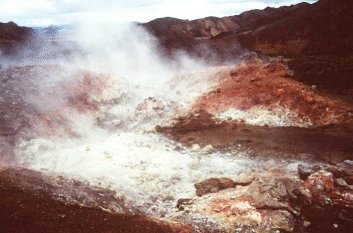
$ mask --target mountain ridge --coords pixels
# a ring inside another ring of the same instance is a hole
[[[32,28],[28,27],[22,27],[11,21],[7,23],[1,23],[0,21],[0,51],[1,51],[5,54],[10,54],[17,50],[22,45],[26,43],[34,34],[34,30]]]
[[[154,35],[167,55],[172,56],[179,50],[183,50],[192,55],[208,59],[212,58],[220,63],[235,60],[250,51],[270,58],[280,56],[285,58],[289,67],[294,71],[296,79],[309,85],[314,85],[332,91],[339,89],[353,89],[353,81],[352,77],[353,69],[353,17],[353,2],[346,0],[320,0],[312,4],[304,3],[276,8],[268,7],[262,10],[255,10],[247,11],[239,15],[220,18],[207,18],[189,21],[180,20],[177,25],[166,26],[163,18],[142,25]],[[205,27],[200,27],[198,31],[188,30],[189,35],[182,37],[182,32],[188,29],[190,24],[201,25],[204,20],[213,21],[208,23]],[[221,24],[224,19],[231,20],[233,28],[216,26]],[[197,38],[199,31],[213,31],[213,33],[205,34],[203,38]],[[159,26],[160,30],[154,30]]]

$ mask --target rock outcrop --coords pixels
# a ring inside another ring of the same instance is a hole
[[[348,161],[337,166],[327,165],[311,165],[315,167],[307,167],[304,169],[313,171],[308,177],[301,179],[298,173],[280,169],[258,170],[251,173],[241,174],[242,178],[247,177],[255,177],[251,183],[223,190],[200,197],[194,198],[193,202],[188,204],[187,212],[180,212],[175,218],[180,218],[191,219],[195,216],[207,216],[222,224],[224,231],[241,232],[345,232],[349,230],[353,223],[352,215],[353,211],[352,201],[353,195],[353,189],[351,185],[353,172],[351,162]],[[303,169],[304,165],[300,165],[299,174]],[[200,183],[207,183],[209,179]]]

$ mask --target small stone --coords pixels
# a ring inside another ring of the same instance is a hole
[[[335,184],[339,185],[337,186],[346,187],[348,185],[346,181],[342,178],[339,178],[335,180]]]
[[[200,146],[197,144],[193,144],[191,148],[192,151],[199,151],[200,150]]]
[[[207,145],[206,147],[202,148],[202,152],[205,153],[209,153],[213,151],[213,146],[211,145]]]
[[[280,210],[278,211],[274,211],[269,213],[269,214],[271,220],[272,228],[276,229],[276,230],[288,232],[293,232],[295,225],[295,221],[293,216],[287,211]]]
[[[304,227],[307,227],[311,225],[311,222],[309,221],[304,221],[303,224]]]
[[[334,228],[338,228],[338,224],[333,224]]]
[[[351,160],[346,160],[340,164],[341,166],[352,167],[353,167],[353,161]]]
[[[301,165],[303,164],[299,164],[298,167],[298,172],[299,176],[302,180],[306,180],[311,174],[321,169],[320,168],[319,166],[312,166],[312,167]]]
[[[256,81],[257,79],[253,77],[250,79],[250,83],[252,83]]]
[[[163,198],[163,201],[167,202],[168,201],[173,201],[175,198],[172,196],[165,196],[167,197]]]
[[[163,128],[159,125],[158,124],[155,128],[156,132],[162,132],[163,130]]]
[[[242,173],[236,177],[234,181],[236,185],[245,185],[243,186],[251,184],[252,182],[255,178],[254,174],[250,173]]]
[[[150,196],[150,198],[152,202],[156,202],[158,199],[158,197],[156,196]]]
[[[312,174],[307,178],[306,185],[310,190],[313,195],[323,196],[322,195],[322,193],[332,191],[334,188],[334,181],[332,173],[325,171],[321,170]]]
[[[182,207],[184,205],[191,205],[195,202],[191,199],[187,198],[182,198],[177,200],[176,208],[179,208],[179,210],[181,206]]]

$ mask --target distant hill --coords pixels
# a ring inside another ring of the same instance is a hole
[[[239,26],[235,18],[236,17],[223,17],[225,18],[209,17],[200,19],[192,20],[184,20],[168,17],[164,18],[159,18],[145,24],[143,25],[156,36],[165,39],[190,39],[208,37],[213,37],[218,35],[223,32],[228,31],[233,31],[239,28]]]
[[[26,27],[21,27],[17,25],[17,24],[13,22],[8,22],[10,23],[0,23],[0,48],[5,54],[13,52],[18,47],[22,45],[34,35],[34,31],[32,28]]]
[[[179,49],[184,50],[194,55],[207,58],[214,57],[222,62],[236,58],[248,51],[252,51],[264,55],[273,57],[281,56],[287,59],[289,67],[295,72],[295,78],[310,85],[317,85],[326,89],[342,89],[353,88],[353,0],[321,0],[312,4],[304,3],[276,8],[268,7],[262,10],[251,10],[238,15],[222,18],[210,17],[191,21],[165,18],[155,20],[142,25],[154,34],[167,54],[171,55]]]
[[[34,27],[33,29],[37,35],[51,39],[60,37],[62,33],[65,33],[73,29],[72,28],[72,27],[68,25],[49,25],[51,26],[41,27]]]
[[[252,25],[243,28],[238,32],[236,36],[244,47],[260,52],[267,55],[284,55],[288,57],[292,57],[304,54],[328,54],[345,55],[352,54],[353,50],[353,1],[345,0],[321,0],[313,4],[301,4],[292,11],[272,21],[264,21],[260,19]]]

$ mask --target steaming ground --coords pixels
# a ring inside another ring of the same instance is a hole
[[[141,85],[132,87],[126,81],[117,83],[112,82],[104,91],[90,97],[96,101],[98,110],[92,111],[76,112],[74,108],[61,106],[60,113],[68,123],[63,130],[58,130],[64,125],[56,125],[59,135],[47,135],[50,126],[40,124],[34,125],[31,130],[38,133],[32,138],[20,140],[15,152],[17,160],[17,165],[44,172],[59,174],[75,179],[82,180],[96,186],[112,189],[127,199],[142,211],[160,217],[167,217],[173,214],[176,201],[181,198],[191,198],[195,196],[194,184],[202,180],[212,177],[234,177],[241,172],[250,168],[277,166],[278,161],[258,161],[250,157],[240,149],[231,153],[223,153],[216,151],[210,145],[202,148],[195,144],[192,148],[185,148],[180,144],[172,142],[163,136],[156,133],[153,128],[158,124],[169,124],[175,116],[182,115],[191,105],[196,98],[213,85],[206,80],[216,73],[221,72],[223,67],[206,71],[177,76],[172,82],[166,82],[160,91],[154,90],[155,96],[147,98],[140,96],[140,92],[151,87]],[[252,116],[252,123],[263,123],[262,112]],[[63,133],[68,126],[79,137]],[[200,79],[209,85],[203,86],[193,84],[202,83]],[[290,162],[280,162],[284,166],[290,166]],[[272,124],[277,119],[275,115],[271,119]],[[55,116],[48,115],[54,120]],[[282,125],[282,120],[277,122]],[[177,94],[183,91],[183,95]]]
[[[182,57],[177,64],[167,64],[156,55],[152,38],[139,30],[122,27],[118,31],[105,25],[95,32],[89,27],[81,27],[82,32],[75,36],[83,52],[70,62],[66,61],[49,68],[36,64],[15,69],[15,78],[8,82],[18,89],[18,93],[9,99],[22,102],[18,105],[23,116],[29,118],[29,127],[21,131],[15,145],[15,165],[45,172],[59,174],[95,185],[115,190],[144,212],[160,217],[167,217],[173,214],[176,201],[180,198],[190,198],[195,196],[194,183],[210,177],[234,177],[239,173],[250,168],[262,167],[285,166],[296,168],[296,161],[259,161],[250,157],[239,148],[231,153],[224,153],[214,150],[211,146],[186,148],[155,132],[154,127],[171,123],[174,117],[184,114],[201,94],[206,92],[214,86],[212,76],[221,75],[225,68],[208,68],[186,57]],[[255,111],[247,113],[232,112],[218,118],[240,115],[244,118],[251,119],[252,124],[286,125],[290,123],[283,119],[266,111],[266,120],[262,116],[264,111]],[[10,112],[15,110],[9,106]],[[107,35],[102,31],[112,33]]]
[[[251,168],[277,166],[275,161],[257,161],[240,152],[228,153],[224,154],[212,151],[211,147],[200,148],[196,145],[191,149],[184,148],[180,145],[172,143],[163,137],[153,132],[141,132],[134,130],[130,132],[115,133],[90,142],[85,142],[81,140],[73,141],[62,141],[37,138],[21,144],[17,153],[20,158],[19,164],[32,169],[57,173],[73,178],[86,181],[91,184],[115,190],[120,194],[129,199],[142,210],[158,216],[163,216],[172,212],[178,198],[190,198],[195,196],[194,184],[209,177],[234,177],[241,171]]]

